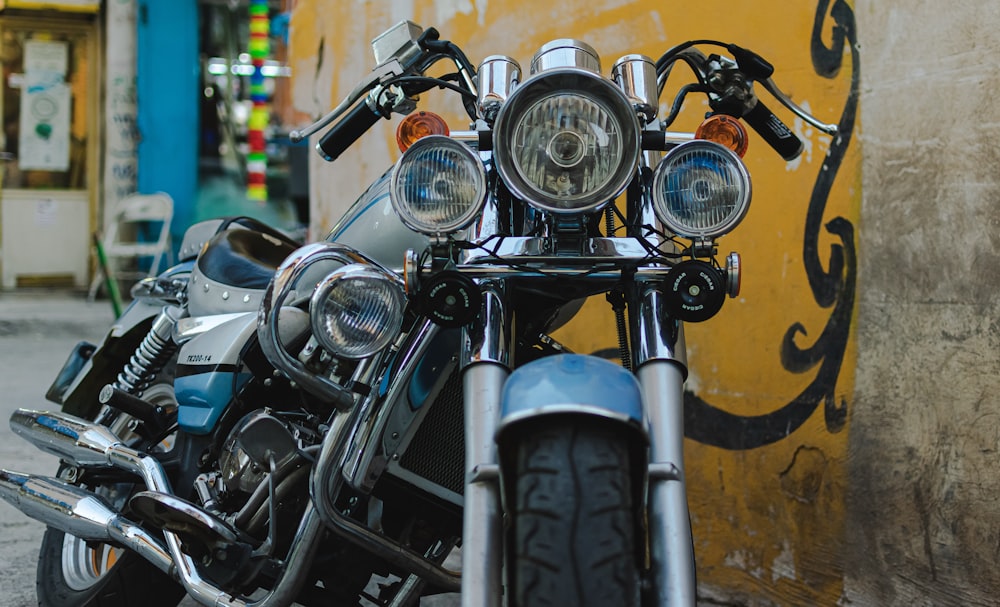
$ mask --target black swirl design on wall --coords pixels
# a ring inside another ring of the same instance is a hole
[[[748,449],[780,441],[797,429],[822,405],[827,429],[832,433],[841,430],[846,423],[847,405],[836,401],[836,387],[849,339],[851,318],[855,300],[857,263],[853,224],[843,217],[836,217],[823,225],[823,217],[832,187],[851,141],[857,116],[860,77],[856,25],[853,9],[843,0],[823,0],[819,0],[815,16],[811,42],[811,56],[816,73],[825,78],[836,78],[841,68],[846,44],[851,52],[851,70],[850,90],[839,124],[839,134],[835,137],[812,190],[806,218],[803,252],[805,269],[816,304],[823,308],[832,308],[828,322],[811,346],[801,347],[797,344],[809,338],[802,323],[796,322],[785,332],[781,350],[781,364],[787,371],[801,374],[819,368],[812,382],[788,404],[770,413],[753,416],[739,416],[715,407],[691,392],[685,392],[685,432],[688,437],[699,442],[728,449]],[[825,270],[821,256],[819,241],[823,228],[841,241],[830,246]],[[833,25],[830,47],[823,40],[832,19]]]

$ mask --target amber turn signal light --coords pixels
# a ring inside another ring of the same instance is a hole
[[[441,135],[448,136],[450,131],[444,119],[432,112],[420,111],[409,114],[399,124],[396,131],[396,140],[400,150],[404,152],[414,143],[424,137],[431,135]]]
[[[713,141],[726,147],[742,158],[747,151],[749,140],[747,132],[742,123],[736,118],[722,114],[716,114],[707,118],[697,129],[695,133],[695,138]]]

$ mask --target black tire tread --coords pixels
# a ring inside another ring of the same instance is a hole
[[[624,434],[595,420],[579,419],[561,419],[534,426],[520,437],[516,459],[517,478],[513,514],[514,552],[512,566],[514,604],[518,607],[536,607],[573,605],[583,607],[634,607],[640,605],[638,568],[635,561],[634,517],[628,447]]]

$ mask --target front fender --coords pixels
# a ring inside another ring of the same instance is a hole
[[[639,433],[645,441],[647,435],[643,412],[640,387],[634,375],[620,366],[598,357],[572,354],[559,354],[537,360],[520,367],[509,376],[502,393],[500,420],[497,432],[497,440],[511,428],[541,416],[554,415],[582,415],[598,417],[619,423]]]
[[[616,428],[628,440],[632,490],[632,502],[638,508],[644,507],[649,440],[639,382],[633,374],[620,366],[598,357],[572,354],[559,354],[536,360],[517,369],[507,379],[501,397],[501,417],[496,436],[501,484],[505,502],[516,499],[517,478],[514,460],[518,444],[525,434],[531,433],[538,422],[552,419],[558,424],[585,417]],[[637,516],[635,538],[644,537],[643,516]],[[647,545],[641,541],[636,544],[641,552]]]

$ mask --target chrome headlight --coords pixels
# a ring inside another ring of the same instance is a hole
[[[599,75],[578,68],[564,68],[543,72],[529,79],[515,89],[497,116],[494,132],[494,152],[499,173],[512,192],[532,206],[555,213],[580,213],[596,210],[620,194],[634,175],[640,150],[638,121],[628,100],[619,88]]]
[[[402,325],[405,296],[401,280],[375,267],[363,264],[349,264],[333,272],[317,285],[311,299],[310,312],[313,334],[321,345],[335,355],[350,359],[361,359],[380,351],[392,342],[398,334]]]
[[[415,231],[430,235],[452,233],[469,225],[481,210],[485,200],[486,190],[485,170],[477,154],[466,145],[441,135],[432,135],[420,139],[407,149],[393,169],[390,202],[403,223]]]
[[[678,146],[665,155],[656,169],[653,180],[653,200],[655,214],[669,229],[680,236],[692,238],[715,238],[730,231],[741,222],[747,211],[751,197],[751,184],[746,167],[736,154],[719,144],[705,140],[692,140]]]

